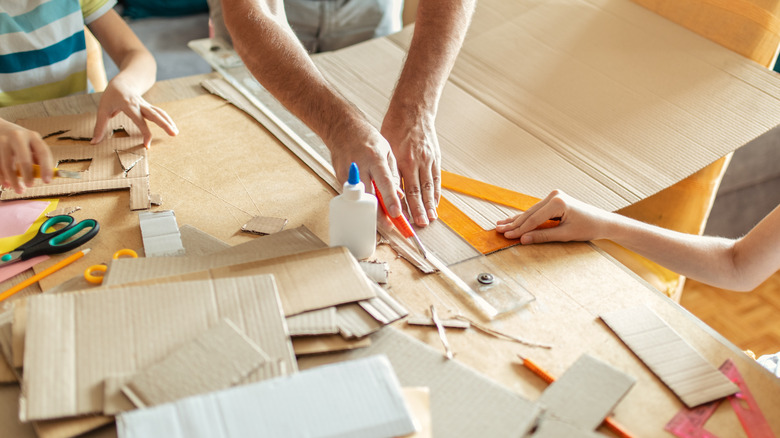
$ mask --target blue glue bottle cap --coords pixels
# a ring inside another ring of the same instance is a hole
[[[349,172],[348,183],[351,185],[355,185],[359,183],[360,179],[358,167],[356,163],[352,162],[350,168]]]

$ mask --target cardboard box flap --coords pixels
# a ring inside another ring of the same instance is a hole
[[[110,291],[98,290],[65,294],[33,296],[28,301],[28,322],[25,346],[23,386],[19,414],[22,421],[52,419],[101,412],[103,408],[103,381],[110,376],[130,374],[162,359],[171,352],[225,318],[229,318],[271,357],[286,360],[289,371],[297,369],[274,281],[271,276],[255,276],[121,288]]]
[[[400,386],[386,357],[376,356],[369,358],[319,367],[287,377],[221,391],[147,409],[124,413],[117,418],[118,437],[123,438],[158,437],[175,438],[220,437],[224,438],[252,436],[318,438],[333,437],[378,438],[411,434],[415,429],[411,414],[403,398]]]

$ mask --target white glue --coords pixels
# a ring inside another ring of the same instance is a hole
[[[365,193],[365,188],[359,177],[359,172],[356,163],[351,163],[348,180],[344,184],[342,193],[331,200],[329,216],[329,236],[330,246],[346,246],[357,259],[364,259],[369,257],[373,254],[376,244],[376,229],[377,199],[372,195]]]

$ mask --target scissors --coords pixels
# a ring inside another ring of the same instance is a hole
[[[84,273],[84,278],[89,282],[93,284],[102,284],[105,272],[107,271],[107,265],[103,264],[96,264],[98,265],[93,265],[86,269]],[[131,258],[137,258],[138,256],[134,250],[125,248],[117,251],[113,254],[112,258],[116,260],[124,256]],[[95,274],[100,273],[99,276]]]
[[[71,215],[59,215],[48,219],[41,226],[37,233],[32,239],[10,252],[0,257],[0,266],[4,266],[15,262],[29,259],[37,256],[64,253],[80,246],[94,237],[99,232],[99,225],[95,219],[88,219],[77,222]],[[53,226],[62,223],[67,225],[54,231]],[[89,230],[74,239],[70,239],[85,229]]]

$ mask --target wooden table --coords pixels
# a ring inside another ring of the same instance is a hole
[[[662,428],[683,405],[598,319],[599,314],[643,303],[653,309],[713,364],[719,365],[729,357],[735,361],[776,434],[780,434],[780,416],[773,415],[780,404],[780,382],[716,332],[591,245],[589,243],[566,243],[514,247],[488,256],[490,260],[531,291],[537,299],[524,310],[489,324],[495,329],[554,346],[548,350],[521,345],[488,337],[474,330],[448,333],[456,359],[533,401],[545,387],[540,379],[516,364],[517,353],[530,358],[558,377],[583,353],[588,353],[636,377],[638,382],[616,409],[615,418],[637,436],[669,436]],[[152,193],[162,193],[163,205],[155,209],[174,209],[179,225],[190,224],[232,245],[256,238],[240,232],[240,226],[256,214],[289,218],[288,227],[304,225],[327,242],[327,207],[334,192],[256,122],[218,98],[205,95],[198,83],[211,74],[159,82],[146,96],[149,101],[160,104],[171,113],[182,131],[177,138],[167,138],[158,129],[150,155]],[[123,247],[142,249],[137,214],[129,210],[128,192],[110,192],[61,198],[61,205],[77,205],[83,208],[77,217],[95,217],[101,224],[101,233],[90,244],[94,253],[41,283],[44,290],[77,276],[89,265],[106,261],[112,252]],[[443,317],[459,312],[477,318],[437,275],[423,275],[385,245],[379,245],[374,257],[391,265],[390,292],[415,314],[424,314],[433,303]],[[84,95],[1,109],[0,116],[9,119],[52,116],[96,111],[97,95]],[[738,437],[745,435],[728,403],[723,403],[708,424],[708,429],[720,436]],[[434,329],[408,327],[402,321],[396,324],[411,335],[441,350],[441,345]],[[7,385],[0,389],[0,405],[12,404],[17,388]],[[11,421],[17,410],[12,407],[0,414],[1,421]],[[31,431],[27,426],[19,428],[18,436]],[[112,434],[104,429],[96,434]]]

